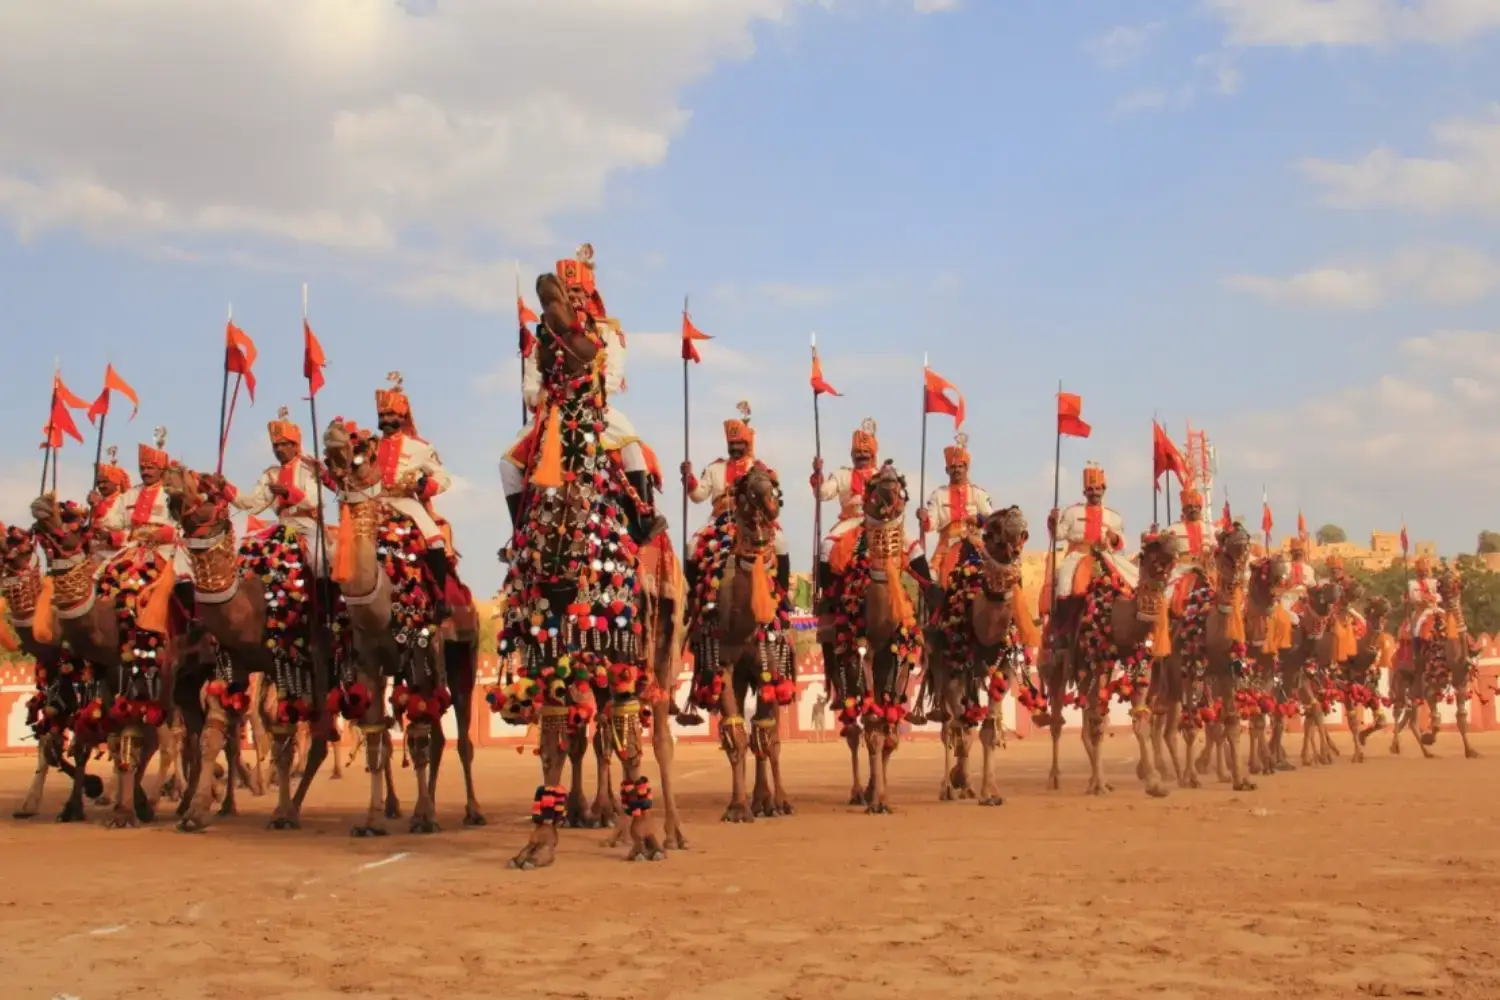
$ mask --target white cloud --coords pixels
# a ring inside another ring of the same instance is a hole
[[[1119,25],[1085,43],[1084,48],[1104,70],[1118,70],[1138,61],[1148,43],[1160,30],[1160,22],[1155,22],[1137,26]]]
[[[1274,301],[1352,310],[1369,309],[1380,303],[1384,295],[1379,278],[1371,271],[1333,267],[1324,267],[1285,278],[1275,278],[1253,275],[1234,275],[1227,282],[1233,288]]]
[[[1447,156],[1405,157],[1386,147],[1380,147],[1355,160],[1346,162],[1310,158],[1299,165],[1304,174],[1324,189],[1325,203],[1340,208],[1388,207],[1433,215],[1471,212],[1500,217],[1500,106],[1494,107],[1488,116],[1477,119],[1452,119],[1438,124],[1432,131],[1434,142]]]
[[[1348,310],[1369,310],[1395,295],[1406,293],[1438,305],[1456,305],[1481,301],[1500,288],[1500,261],[1474,248],[1458,246],[1429,246],[1404,249],[1387,261],[1378,264],[1328,265],[1283,278],[1240,274],[1227,279],[1230,287],[1274,301]]]
[[[1404,43],[1449,44],[1467,41],[1500,27],[1500,6],[1490,0],[1273,0],[1206,0],[1205,7],[1226,22],[1229,43],[1239,46],[1332,47],[1386,47]]]
[[[1117,114],[1129,114],[1164,109],[1171,99],[1166,91],[1158,87],[1149,87],[1133,91],[1123,96],[1116,101],[1114,109]]]
[[[925,14],[932,13],[952,12],[960,8],[962,0],[913,0],[913,8],[916,12]]]
[[[450,261],[468,259],[474,239],[495,236],[521,245],[549,241],[551,218],[601,205],[608,180],[619,171],[657,166],[691,118],[679,95],[721,61],[751,56],[756,24],[782,22],[818,0],[448,0],[422,8],[368,0],[222,0],[210,6],[188,0],[76,0],[67,4],[0,4],[0,93],[26,97],[0,102],[0,213],[24,238],[68,228],[96,238],[200,252],[194,241],[294,243],[345,254],[434,253],[439,273],[407,279],[404,294],[453,297],[483,305],[482,273],[461,273]],[[916,0],[919,11],[952,10],[953,1]]]

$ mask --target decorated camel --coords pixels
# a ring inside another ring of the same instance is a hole
[[[1338,752],[1329,732],[1326,719],[1336,688],[1334,682],[1335,671],[1354,654],[1356,649],[1352,626],[1344,614],[1342,585],[1334,580],[1327,580],[1309,589],[1306,599],[1300,606],[1291,646],[1286,654],[1287,670],[1295,679],[1297,696],[1303,715],[1303,736],[1301,758],[1303,766],[1332,764]]]
[[[1282,653],[1291,645],[1292,625],[1290,615],[1279,601],[1279,593],[1287,572],[1285,560],[1278,554],[1256,560],[1251,564],[1246,585],[1245,629],[1249,661],[1249,695],[1242,714],[1249,718],[1249,747],[1247,769],[1250,775],[1270,775],[1278,769],[1278,753],[1284,759],[1281,741],[1286,716],[1282,709],[1288,698],[1281,670]]]
[[[199,674],[179,680],[184,718],[195,720],[199,755],[190,765],[189,786],[194,792],[178,826],[193,833],[207,828],[212,800],[212,781],[202,779],[223,751],[231,774],[237,773],[242,718],[256,718],[269,708],[278,801],[268,826],[273,829],[299,829],[302,802],[327,752],[330,719],[323,709],[330,686],[332,651],[328,638],[313,629],[312,613],[314,581],[295,533],[278,529],[266,538],[251,538],[237,546],[231,519],[228,488],[222,478],[171,467],[161,479],[173,516],[181,526],[192,565],[198,623],[211,639],[212,655],[202,658]],[[293,794],[291,775],[298,723],[315,725],[302,778]],[[234,780],[229,781],[220,815],[234,814]],[[257,674],[275,687],[260,698],[252,682]],[[342,624],[335,620],[331,635],[335,641]],[[253,775],[260,781],[258,760]]]
[[[868,814],[889,814],[888,763],[900,744],[900,726],[909,713],[907,692],[911,671],[923,660],[925,641],[912,604],[903,587],[903,574],[914,570],[907,564],[904,519],[909,497],[904,478],[889,460],[865,484],[862,529],[843,537],[851,540],[835,547],[830,559],[835,581],[828,601],[834,610],[834,663],[829,678],[842,729],[851,753],[852,783],[850,805],[864,804]],[[859,754],[862,735],[871,775],[868,785],[861,784]],[[915,575],[925,575],[922,567],[915,568]]]
[[[1393,683],[1393,703],[1400,697],[1395,709],[1397,719],[1393,734],[1392,753],[1399,753],[1399,740],[1402,730],[1409,727],[1417,739],[1425,757],[1434,756],[1428,748],[1436,742],[1440,728],[1440,706],[1446,702],[1454,705],[1456,727],[1467,759],[1477,759],[1481,754],[1470,745],[1469,714],[1472,684],[1477,677],[1474,661],[1474,643],[1468,631],[1462,604],[1462,576],[1455,567],[1444,565],[1437,575],[1437,589],[1441,602],[1439,610],[1433,614],[1428,638],[1418,637],[1409,643],[1405,675],[1398,691]],[[1418,732],[1418,709],[1423,704],[1427,709],[1427,732]]]
[[[401,723],[416,780],[417,794],[410,825],[411,833],[437,833],[435,787],[445,742],[441,721],[448,708],[455,709],[459,730],[459,753],[466,785],[465,826],[485,823],[473,786],[471,720],[477,647],[438,622],[423,558],[424,541],[409,519],[381,502],[384,490],[374,434],[336,418],[324,433],[324,461],[338,492],[340,511],[331,577],[340,586],[352,644],[352,666],[342,671],[325,704],[364,731],[371,794],[365,821],[351,829],[355,837],[387,835],[384,820],[391,811],[382,793],[390,780],[391,724]],[[388,700],[396,716],[387,716],[386,677],[397,680]],[[471,608],[463,620],[474,621]]]
[[[1063,725],[1062,711],[1071,690],[1083,714],[1082,740],[1091,765],[1086,794],[1105,795],[1114,789],[1104,778],[1102,744],[1111,698],[1130,702],[1140,757],[1137,773],[1151,797],[1166,795],[1155,761],[1144,701],[1155,661],[1171,653],[1166,592],[1167,581],[1181,546],[1173,534],[1147,532],[1141,539],[1139,581],[1133,588],[1102,568],[1106,561],[1096,556],[1094,573],[1076,618],[1055,622],[1047,635],[1054,648],[1041,660],[1044,699],[1034,710],[1051,728],[1053,754],[1048,787],[1060,789],[1060,744]]]
[[[168,722],[175,658],[183,620],[182,609],[173,609],[173,573],[149,550],[134,551],[105,565],[88,551],[89,514],[85,507],[46,494],[33,502],[34,533],[48,556],[53,606],[62,640],[90,667],[95,684],[95,698],[79,712],[75,738],[108,743],[117,773],[114,807],[106,825],[120,829],[153,820],[156,812],[139,779],[159,748],[158,729]],[[81,789],[75,781],[74,800]]]
[[[104,791],[102,779],[85,771],[93,744],[72,732],[78,712],[87,699],[91,684],[88,666],[61,645],[51,601],[51,589],[42,571],[31,534],[20,527],[0,527],[0,594],[3,598],[10,634],[0,624],[0,640],[9,651],[18,652],[34,661],[36,692],[28,705],[28,724],[37,742],[36,769],[31,783],[12,814],[17,819],[31,818],[39,812],[49,771],[55,767],[74,781],[73,790],[57,820],[64,823],[83,819],[83,798],[98,800]],[[14,634],[14,649],[6,641]]]
[[[1364,629],[1356,638],[1356,653],[1342,664],[1337,676],[1338,694],[1353,747],[1351,759],[1352,763],[1363,763],[1366,758],[1363,748],[1369,737],[1384,727],[1386,720],[1380,692],[1380,672],[1390,667],[1396,642],[1387,629],[1391,608],[1390,601],[1377,594],[1365,601]],[[1364,726],[1364,713],[1367,708],[1371,713],[1370,725]]]
[[[1020,557],[1030,532],[1020,508],[1013,506],[985,516],[977,543],[964,541],[945,588],[934,626],[928,630],[924,688],[936,707],[928,716],[943,722],[944,768],[939,800],[976,799],[981,806],[995,806],[1003,803],[994,775],[994,752],[1003,732],[1002,706],[1006,692],[1012,689],[1041,638],[1035,621],[1022,596]],[[977,794],[971,784],[967,764],[977,733],[983,752],[981,780]]]
[[[774,541],[783,498],[778,480],[770,469],[757,461],[732,486],[733,507],[718,518],[710,531],[700,535],[693,557],[695,588],[688,601],[687,634],[695,665],[693,703],[718,717],[720,742],[731,767],[731,798],[722,820],[737,823],[792,813],[793,808],[783,786],[780,765],[779,708],[792,703],[796,694],[795,656],[790,622],[789,581],[781,576]],[[754,792],[746,798],[746,752],[753,753],[756,762]],[[753,731],[747,732],[745,709],[751,689],[756,695]]]
[[[599,438],[608,429],[605,341],[596,308],[591,313],[592,270],[582,258],[538,277],[537,294],[543,308],[535,354],[541,383],[534,437],[527,441],[525,485],[517,504],[499,647],[502,658],[518,657],[516,678],[494,697],[503,716],[510,719],[539,719],[542,780],[534,795],[532,836],[509,864],[524,871],[554,863],[560,825],[567,820],[570,790],[562,786],[563,769],[593,723],[623,766],[619,805],[629,820],[621,823],[614,840],[629,838],[628,860],[663,860],[667,854],[651,815],[655,797],[644,771],[643,701],[662,707],[666,701],[648,667],[647,637],[655,629],[641,602],[642,546],[651,547],[666,526],[623,466],[620,455]],[[652,726],[670,742],[668,717],[653,713]]]

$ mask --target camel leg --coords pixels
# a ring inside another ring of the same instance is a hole
[[[57,734],[49,733],[38,740],[34,775],[26,793],[12,814],[14,819],[26,819],[34,817],[39,811],[48,772],[51,768],[50,761],[58,738]]]
[[[623,774],[619,802],[627,822],[622,818],[620,829],[628,829],[631,844],[626,861],[660,861],[666,859],[666,853],[655,830],[651,815],[654,804],[654,797],[649,780],[644,774],[640,701],[632,699],[611,705],[610,721],[613,728],[613,743],[620,760]]]
[[[596,768],[596,793],[587,815],[587,825],[592,828],[624,830],[623,824],[618,822],[622,806],[616,796],[612,773],[614,756],[608,735],[602,725],[596,727],[592,742]],[[608,846],[614,846],[623,841],[623,833],[607,842]]]
[[[728,760],[731,772],[731,799],[721,819],[725,823],[752,823],[754,818],[749,806],[746,789],[746,757],[749,745],[749,740],[743,716],[736,712],[721,714],[719,725],[720,742]],[[730,685],[725,685],[725,698],[734,698],[738,709],[738,700],[730,691]]]
[[[1106,723],[1104,714],[1108,706],[1098,698],[1097,683],[1090,685],[1089,695],[1085,702],[1084,715],[1083,737],[1090,760],[1090,777],[1085,794],[1096,795],[1105,795],[1113,790],[1105,779],[1103,764],[1102,742]]]
[[[84,803],[91,780],[93,785],[97,786],[102,797],[104,784],[98,777],[90,777],[87,773],[87,766],[91,756],[91,747],[81,740],[77,739],[76,734],[72,750],[73,765],[71,786],[68,798],[55,821],[62,823],[83,821],[86,817]]]
[[[1366,762],[1363,750],[1363,741],[1360,734],[1360,722],[1362,721],[1363,707],[1351,701],[1346,701],[1344,708],[1344,716],[1346,727],[1351,737],[1353,744],[1353,750],[1351,762],[1357,764]]]
[[[219,817],[237,816],[236,787],[238,783],[237,775],[255,795],[253,788],[254,774],[245,758],[243,742],[244,726],[244,719],[241,714],[229,714],[224,747],[227,769],[230,777],[227,783],[225,797],[219,811]]]
[[[1456,692],[1456,727],[1460,737],[1466,759],[1477,759],[1482,755],[1471,746],[1469,730],[1469,701],[1468,690],[1469,686],[1468,671],[1464,670],[1455,677],[1454,687]]]
[[[511,869],[526,870],[547,867],[554,863],[558,839],[558,828],[566,819],[570,791],[561,785],[564,768],[572,757],[572,743],[579,734],[569,734],[565,732],[567,709],[558,705],[545,705],[542,710],[541,727],[538,751],[542,767],[542,784],[536,789],[532,813],[533,831],[527,843],[507,864]]]
[[[887,799],[885,763],[888,759],[887,738],[888,723],[883,719],[878,719],[874,716],[866,716],[863,721],[864,739],[871,776],[870,798],[866,808],[866,814],[887,814],[891,812]]]
[[[104,824],[107,828],[118,829],[138,827],[139,822],[135,809],[135,792],[141,757],[142,730],[132,724],[124,728],[115,740],[115,763],[117,778],[113,809]]]
[[[390,776],[390,758],[392,754],[392,744],[387,724],[378,717],[383,713],[373,705],[385,705],[385,695],[382,682],[378,697],[360,724],[364,737],[366,764],[370,782],[370,795],[364,822],[351,828],[351,837],[385,837],[388,832],[384,820],[389,817],[389,801],[394,799],[385,795],[392,780]]]
[[[386,728],[381,735],[384,746],[382,778],[384,786],[384,814],[387,819],[402,819],[403,812],[394,780],[394,743],[393,734],[390,728]],[[408,748],[403,740],[403,767],[405,765]],[[368,761],[368,736],[365,740]]]
[[[755,762],[755,781],[750,802],[752,816],[764,818],[774,818],[777,814],[775,800],[770,783],[770,752],[777,719],[763,715],[764,710],[758,703],[756,714],[752,721],[750,746]]]
[[[861,739],[859,726],[856,722],[845,727],[843,734],[851,755],[852,785],[849,806],[867,805],[866,790],[860,779],[860,760],[859,756]]]
[[[275,706],[277,697],[273,685],[266,684],[264,674],[248,675],[246,681],[251,693],[247,720],[250,733],[253,753],[253,763],[246,767],[247,781],[251,794],[258,797],[266,792],[266,780],[264,762],[272,753],[272,740],[266,717],[266,699],[270,697],[270,705]],[[236,727],[236,742],[239,742],[240,729]]]
[[[664,813],[663,840],[668,849],[687,850],[688,844],[682,831],[673,782],[673,763],[675,755],[675,741],[671,728],[671,703],[667,688],[662,688],[657,701],[651,705],[652,717],[651,740],[659,774],[660,792]]]
[[[597,826],[597,820],[589,815],[589,807],[584,792],[584,762],[591,740],[590,736],[581,726],[577,732],[570,734],[566,747],[566,754],[570,773],[569,788],[566,805],[565,825],[570,828],[583,828]],[[593,743],[598,743],[598,732],[605,723],[603,719],[596,719]]]
[[[1048,790],[1060,790],[1061,785],[1060,778],[1061,774],[1060,761],[1062,732],[1064,723],[1061,703],[1053,703],[1049,695],[1048,706],[1048,720],[1051,739],[1051,762],[1047,782]]]
[[[332,772],[329,780],[342,780],[345,766],[340,751],[343,745],[346,731],[336,717],[328,719],[328,737],[322,752],[332,758]],[[314,751],[311,745],[309,751],[309,762],[307,767],[311,767],[311,761]]]
[[[1158,798],[1166,797],[1168,793],[1162,782],[1162,777],[1157,768],[1157,760],[1161,748],[1156,745],[1156,727],[1152,710],[1145,704],[1147,692],[1137,691],[1132,694],[1131,716],[1133,732],[1137,739],[1139,756],[1138,774],[1143,782],[1145,792],[1148,796]]]
[[[1003,718],[1000,714],[1000,706],[996,704],[979,729],[978,737],[982,752],[982,776],[978,800],[980,806],[999,806],[1005,803],[999,792],[994,773],[994,760],[997,744],[1002,743],[1000,736],[1003,732]]]
[[[144,823],[154,822],[156,815],[154,805],[147,794],[140,776],[149,770],[151,763],[159,748],[158,729],[154,727],[148,727],[141,730],[137,764],[133,769],[134,780],[129,790],[133,811],[139,822]]]
[[[473,775],[474,745],[472,733],[473,719],[472,685],[464,692],[461,685],[453,693],[453,705],[458,725],[457,750],[463,774],[466,801],[463,822],[464,826],[486,826],[487,821],[478,802]]]
[[[198,740],[198,768],[196,778],[190,782],[193,793],[186,810],[181,810],[178,831],[196,833],[205,831],[209,824],[209,813],[213,804],[213,776],[218,757],[229,742],[228,731],[230,721],[218,699],[208,698],[202,703],[205,714]],[[226,796],[226,806],[233,791],[234,781],[231,769]]]
[[[940,740],[943,750],[943,762],[938,801],[951,801],[956,798],[953,762],[956,739],[955,730],[956,718],[950,713],[940,726]]]
[[[416,780],[417,794],[409,828],[410,832],[420,834],[431,834],[440,831],[436,820],[431,783],[432,756],[434,752],[434,727],[428,722],[408,723],[405,729],[405,743],[411,757],[412,769]]]
[[[299,829],[301,823],[294,819],[291,785],[296,753],[296,745],[300,738],[299,726],[277,726],[272,732],[272,754],[274,781],[276,788],[277,802],[266,828],[274,830]]]
[[[336,734],[337,730],[332,719],[326,719],[315,726],[309,725],[310,740],[303,771],[292,799],[287,816],[293,829],[300,828],[300,812],[307,793],[325,758],[330,755],[330,743],[329,734]],[[336,766],[338,761],[337,745],[333,745],[331,754]]]
[[[1241,765],[1239,744],[1242,726],[1238,703],[1235,698],[1234,681],[1227,677],[1214,681],[1215,695],[1222,705],[1222,735],[1219,742],[1228,773],[1228,780],[1234,791],[1254,791],[1257,787],[1245,774]]]

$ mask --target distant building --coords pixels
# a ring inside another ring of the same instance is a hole
[[[1400,532],[1372,531],[1368,548],[1349,541],[1323,545],[1310,536],[1307,541],[1307,560],[1314,564],[1324,563],[1332,556],[1339,556],[1347,567],[1377,572],[1397,564],[1401,561]],[[1412,557],[1437,558],[1437,547],[1434,541],[1415,541],[1412,546]],[[1277,548],[1284,555],[1289,555],[1294,536],[1287,536],[1281,540]]]

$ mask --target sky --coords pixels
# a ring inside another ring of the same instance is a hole
[[[1100,461],[1131,534],[1151,521],[1150,422],[1205,428],[1219,448],[1219,494],[1256,522],[1263,489],[1280,528],[1336,522],[1357,538],[1401,523],[1447,552],[1471,550],[1479,529],[1500,527],[1487,502],[1500,484],[1500,326],[1500,6],[1490,0],[637,0],[219,0],[71,0],[0,6],[0,328],[8,391],[0,395],[0,522],[22,522],[40,476],[38,444],[55,360],[73,391],[91,398],[111,361],[143,398],[136,420],[118,403],[105,432],[125,461],[162,424],[173,456],[199,469],[214,465],[226,308],[259,346],[257,401],[237,407],[225,470],[245,486],[271,460],[265,425],[284,404],[308,427],[299,338],[303,288],[329,363],[317,417],[368,420],[388,370],[403,373],[418,425],[456,479],[437,507],[454,522],[466,580],[487,595],[504,576],[494,554],[510,532],[495,466],[519,427],[514,291],[586,240],[596,247],[600,291],[629,336],[628,391],[615,400],[672,471],[683,457],[683,378],[676,333],[685,294],[697,326],[714,337],[690,373],[690,457],[699,468],[723,452],[721,421],[749,400],[761,456],[782,474],[793,566],[805,568],[812,552],[810,334],[816,330],[826,378],[845,395],[821,400],[821,448],[830,467],[846,457],[852,430],[868,416],[916,495],[920,479],[922,357],[966,394],[974,478],[1001,504],[1020,504],[1039,539],[1053,495],[1056,386],[1081,394],[1094,436],[1062,443],[1061,496],[1075,499],[1084,462]],[[62,492],[84,493],[95,438],[62,452]],[[953,421],[927,420],[926,487],[936,486]],[[679,534],[681,490],[671,482],[662,503]]]

